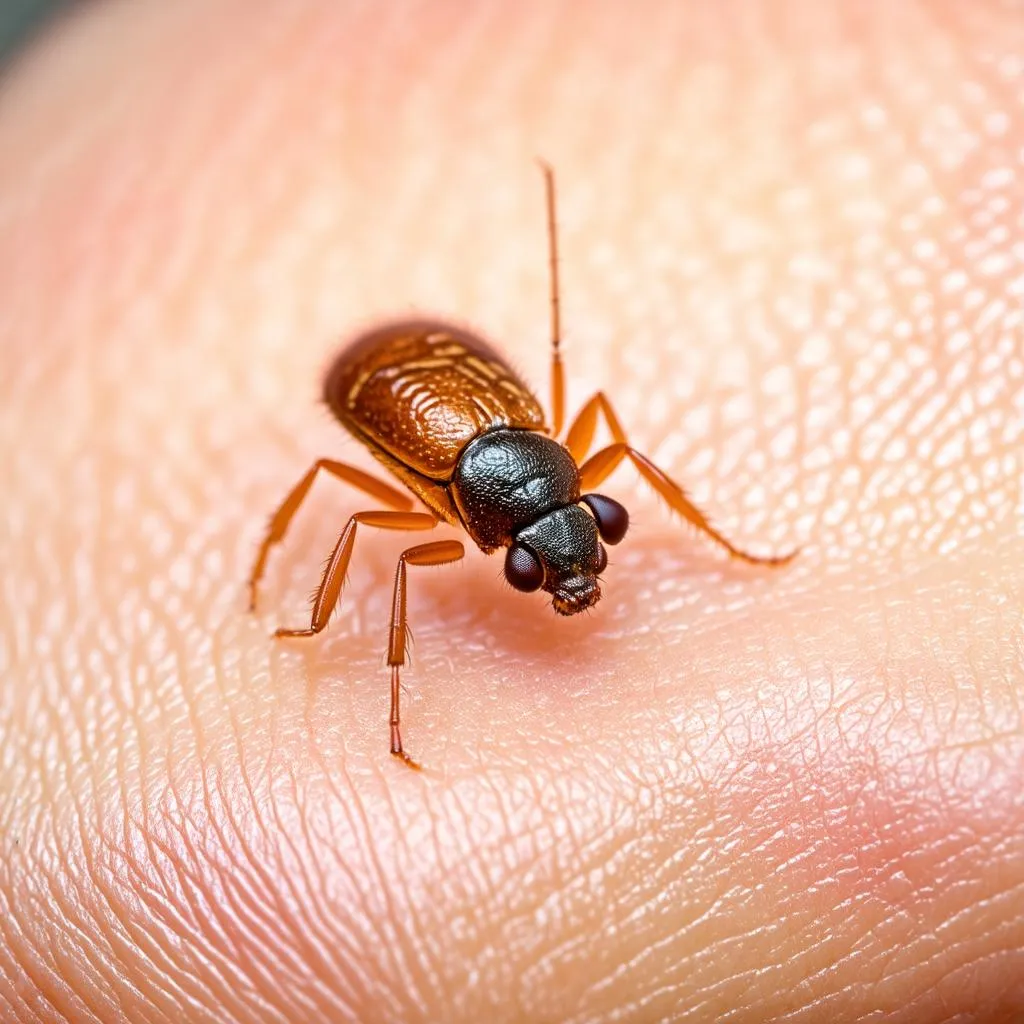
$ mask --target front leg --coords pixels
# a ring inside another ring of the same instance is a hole
[[[700,509],[690,501],[683,488],[645,456],[625,443],[617,442],[598,451],[580,467],[580,482],[582,491],[588,491],[605,480],[624,459],[628,458],[643,477],[669,506],[735,557],[752,564],[781,565],[793,559],[798,552],[798,548],[782,556],[756,556],[737,547],[715,528]]]
[[[669,506],[735,557],[752,564],[780,565],[789,561],[799,552],[793,551],[781,556],[755,556],[737,547],[712,526],[705,514],[690,501],[683,488],[640,452],[629,445],[625,432],[607,396],[599,390],[583,406],[568,430],[565,444],[580,467],[581,490],[585,492],[597,486],[610,475],[623,459],[628,458],[643,477]],[[614,442],[584,461],[592,446],[599,414],[603,415]]]
[[[620,444],[627,444],[626,435],[609,400],[603,391],[598,391],[584,404],[569,428],[564,442],[577,464],[581,464],[589,452],[593,442],[599,413],[603,413],[605,421],[614,441]]]

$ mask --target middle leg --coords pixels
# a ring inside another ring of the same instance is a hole
[[[339,599],[354,546],[356,531],[359,524],[393,530],[422,530],[434,528],[438,522],[437,517],[427,513],[387,511],[364,511],[352,515],[337,542],[327,563],[313,601],[310,627],[306,629],[291,629],[281,628],[275,631],[275,637],[306,637],[315,635],[324,629]]]
[[[250,611],[255,611],[257,600],[257,589],[264,572],[269,553],[272,547],[283,540],[289,525],[308,494],[319,471],[322,470],[342,481],[352,485],[396,509],[407,511],[412,508],[412,501],[408,495],[358,468],[335,460],[322,458],[317,460],[281,503],[272,517],[259,549],[251,571],[248,586],[250,602]]]

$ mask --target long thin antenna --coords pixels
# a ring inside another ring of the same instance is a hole
[[[552,351],[551,390],[553,428],[552,433],[556,438],[561,432],[564,419],[564,373],[560,352],[561,337],[560,318],[560,296],[559,287],[555,180],[552,168],[541,159],[539,162],[545,178],[549,257]]]

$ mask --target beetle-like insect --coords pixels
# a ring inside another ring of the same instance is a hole
[[[280,541],[321,469],[366,493],[388,508],[352,514],[334,547],[313,600],[310,627],[276,630],[275,637],[309,637],[323,631],[340,597],[359,525],[401,531],[430,530],[443,521],[462,528],[485,554],[506,547],[504,576],[516,590],[550,592],[555,612],[570,616],[594,605],[601,597],[599,578],[608,563],[604,544],[619,544],[628,529],[628,511],[614,499],[592,491],[627,459],[670,507],[736,557],[753,564],[782,565],[797,554],[759,558],[740,549],[718,532],[675,482],[630,444],[607,396],[599,390],[583,406],[562,440],[565,381],[560,349],[560,315],[554,177],[551,168],[542,163],[546,186],[552,345],[551,378],[552,423],[549,427],[537,398],[493,348],[477,336],[441,322],[418,321],[390,324],[359,337],[336,357],[323,383],[323,399],[336,417],[428,510],[415,512],[411,495],[349,464],[319,458],[275,511],[248,580],[252,611],[271,546]],[[399,558],[394,585],[387,658],[391,671],[390,752],[415,768],[417,764],[403,751],[400,729],[400,670],[406,659],[407,616],[406,612],[407,566],[453,563],[464,556],[464,545],[452,539],[408,547]],[[603,416],[613,442],[589,456],[599,416]]]

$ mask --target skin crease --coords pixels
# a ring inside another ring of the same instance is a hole
[[[628,19],[616,5],[302,4],[94,4],[52,29],[7,72],[0,93],[0,516],[0,1019],[7,1021],[991,1021],[1024,1015],[1024,762],[1022,229],[1024,20],[996,4],[653,4]],[[256,618],[244,613],[244,583],[267,515],[318,455],[373,464],[315,403],[322,372],[343,339],[388,317],[438,314],[483,331],[547,397],[548,309],[540,155],[557,168],[569,410],[605,387],[636,445],[677,477],[733,540],[765,554],[803,545],[798,561],[779,571],[738,566],[668,515],[627,468],[602,489],[631,507],[632,533],[611,554],[602,603],[588,616],[556,621],[546,600],[504,586],[498,557],[409,573],[415,663],[405,674],[404,741],[426,770],[413,773],[387,755],[387,671],[382,665],[393,565],[403,544],[446,538],[361,532],[341,611],[313,642],[271,642],[273,627],[307,624],[304,599],[348,514],[373,502],[323,480],[272,560]]]

